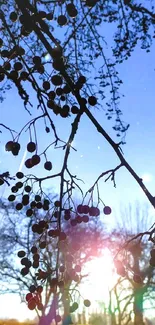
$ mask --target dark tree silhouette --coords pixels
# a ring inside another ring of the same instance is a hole
[[[15,130],[10,120],[7,126],[1,121],[1,133],[8,132],[8,141],[5,148],[12,159],[20,153],[23,132],[27,131],[27,150],[32,156],[25,161],[25,169],[33,169],[31,174],[17,172],[15,176],[10,171],[2,171],[0,177],[0,185],[11,184],[11,192],[8,198],[11,202],[16,201],[16,209],[21,210],[23,206],[27,206],[26,214],[33,222],[36,209],[41,209],[43,214],[42,224],[39,220],[33,227],[33,231],[38,237],[38,243],[45,237],[52,237],[56,242],[56,271],[50,270],[55,282],[55,296],[57,293],[57,283],[61,275],[59,271],[61,241],[67,242],[67,237],[62,223],[63,219],[78,228],[78,223],[88,221],[99,216],[102,205],[104,214],[111,214],[111,209],[100,199],[99,183],[100,179],[111,180],[116,187],[115,174],[120,168],[125,167],[142,189],[153,207],[155,207],[155,198],[147,189],[142,180],[125,159],[122,150],[122,146],[125,142],[125,135],[130,125],[122,122],[119,104],[120,97],[119,90],[122,81],[118,76],[117,65],[127,60],[138,43],[147,53],[150,49],[154,34],[155,17],[154,8],[149,1],[145,6],[134,1],[122,0],[105,1],[101,0],[80,0],[69,2],[69,0],[53,0],[49,1],[35,0],[2,0],[0,13],[1,27],[1,37],[0,41],[1,51],[0,65],[1,102],[9,91],[10,87],[17,91],[28,114],[32,115],[29,121],[19,130]],[[75,172],[71,172],[69,165],[69,158],[75,149],[73,143],[84,115],[114,150],[120,161],[119,165],[102,172],[86,194],[84,193],[79,179]],[[114,117],[115,121],[113,128],[120,141],[115,142],[95,117],[94,106],[98,108],[103,107],[105,102],[105,113],[108,119]],[[44,182],[48,180],[54,180],[59,179],[59,186],[58,199],[51,203],[43,189]],[[48,150],[51,146],[63,152],[63,159],[60,171],[55,174],[51,170],[55,162],[48,161]],[[58,127],[52,120],[56,117],[69,120],[70,125],[67,142],[60,138]],[[51,133],[51,139],[42,152],[38,140],[38,133],[41,129],[47,133]],[[34,168],[44,160],[44,169],[50,173],[40,178]],[[106,37],[105,28],[108,24],[115,25],[113,38],[109,41]],[[151,230],[137,234],[137,238],[146,234],[154,244],[153,236],[155,231],[154,225]],[[76,192],[82,193],[81,205],[76,209],[74,202]],[[24,276],[30,273],[32,268],[29,259],[22,272]],[[112,61],[108,57],[104,48],[106,41],[112,50]],[[33,309],[40,304],[33,296],[28,308]],[[38,102],[37,111],[32,105],[34,96]],[[94,207],[95,190],[97,195],[97,203]],[[50,218],[46,218],[47,211],[50,211]],[[34,264],[39,266],[39,254],[38,259]],[[150,263],[154,264],[154,254]],[[88,300],[85,305],[89,305]]]

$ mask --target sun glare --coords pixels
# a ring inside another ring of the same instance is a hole
[[[103,250],[103,255],[99,258],[97,258],[88,263],[88,265],[86,269],[86,272],[90,274],[89,275],[87,279],[83,285],[82,286],[82,291],[83,295],[92,301],[92,307],[95,306],[95,302],[100,301],[107,303],[109,299],[109,290],[113,287],[116,282],[117,278],[117,274],[115,273],[113,261],[112,257],[108,249]]]
[[[152,181],[153,176],[152,175],[148,173],[144,173],[142,176],[143,181],[146,183],[148,183]]]

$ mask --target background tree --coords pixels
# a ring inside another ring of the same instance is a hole
[[[107,319],[106,315],[103,314],[93,313],[90,315],[89,322],[89,324],[94,325],[99,325],[103,324],[101,325],[106,325],[107,323]]]
[[[149,206],[145,206],[141,207],[140,203],[136,202],[135,206],[128,205],[130,207],[121,209],[117,222],[116,231],[115,229],[113,235],[114,246],[118,245],[119,249],[124,246],[124,256],[120,257],[118,253],[115,263],[117,271],[124,279],[119,277],[118,282],[112,291],[115,297],[116,307],[120,315],[120,320],[118,324],[121,324],[123,314],[129,315],[129,310],[134,316],[134,325],[144,324],[144,315],[145,309],[149,301],[150,307],[148,308],[153,308],[154,294],[154,285],[155,277],[154,268],[149,263],[151,249],[152,250],[153,246],[151,242],[149,243],[146,238],[142,236],[137,238],[136,234],[143,233],[144,229],[149,228],[152,223],[152,216],[149,212]],[[135,237],[132,241],[131,239]]]

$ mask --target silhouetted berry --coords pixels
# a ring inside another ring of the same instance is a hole
[[[22,200],[22,204],[25,206],[29,204],[29,195],[25,194],[24,196],[23,194]]]
[[[79,108],[77,106],[73,105],[71,108],[72,115],[73,114],[78,114],[79,112]]]
[[[54,237],[55,232],[54,229],[50,229],[48,232],[48,236],[50,237]]]
[[[45,127],[47,128],[45,129],[48,134],[50,131],[49,127]]]
[[[12,194],[13,195],[9,195],[8,200],[11,202],[15,200],[16,198],[16,196]]]
[[[76,219],[72,219],[70,222],[71,226],[76,226],[77,224],[77,220]]]
[[[14,142],[12,141],[8,141],[5,146],[5,150],[8,151],[12,151],[13,145]]]
[[[59,87],[56,89],[56,92],[57,96],[61,96],[63,93],[63,89]]]
[[[11,188],[11,190],[13,193],[17,193],[18,191],[18,187],[14,186]]]
[[[39,261],[35,260],[35,262],[34,260],[32,264],[33,268],[38,268],[39,266]]]
[[[56,86],[62,85],[62,80],[61,76],[57,75],[53,75],[51,79],[52,83]]]
[[[22,70],[23,66],[21,62],[15,62],[14,65],[14,69],[18,71]]]
[[[54,100],[56,95],[57,94],[53,91],[50,91],[48,94],[48,96],[50,100]]]
[[[32,164],[35,165],[39,164],[40,162],[40,156],[36,155],[33,155],[31,159],[32,159]]]
[[[26,253],[25,251],[21,250],[20,252],[19,250],[17,254],[19,258],[21,258],[25,257]]]
[[[30,158],[26,160],[25,163],[26,168],[32,168],[34,166],[31,158]]]
[[[66,7],[68,15],[72,18],[75,18],[77,16],[78,12],[76,8],[73,3],[69,3],[69,5],[68,3]]]
[[[32,227],[32,231],[35,233],[37,233],[38,228],[38,224],[33,224]]]
[[[20,211],[23,207],[23,204],[21,203],[17,203],[16,206],[16,210]]]
[[[78,82],[83,83],[83,85],[86,81],[86,77],[81,75],[78,80]]]
[[[13,80],[14,81],[16,81],[18,78],[18,72],[15,70],[11,70],[9,74],[9,78]]]
[[[37,202],[36,204],[36,208],[39,209],[41,209],[43,205],[42,206],[42,202]]]
[[[83,204],[82,206],[81,204],[77,206],[77,212],[80,214],[84,213],[83,212]]]
[[[88,215],[84,215],[82,218],[82,220],[85,224],[86,223],[90,220],[89,219]]]
[[[33,215],[33,210],[32,209],[28,209],[26,212],[26,215],[29,217]]]
[[[18,155],[20,148],[20,144],[16,142],[14,142],[12,146],[12,150],[11,150],[13,155],[16,156]]]
[[[41,58],[38,56],[34,56],[33,59],[33,63],[38,66],[42,65],[41,64]]]
[[[78,308],[78,304],[79,303],[75,302],[72,304],[72,307],[71,305],[69,310],[70,312],[71,313],[77,310]]]
[[[31,188],[32,190],[31,186],[27,185],[26,185],[24,189],[26,193],[27,191],[27,193],[31,192]]]
[[[69,116],[69,113],[70,109],[68,105],[64,105],[61,110],[60,113],[60,115],[64,118],[65,118]]]
[[[40,250],[41,249],[47,248],[46,247],[47,243],[45,242],[47,241],[43,241],[39,243]]]
[[[36,144],[33,142],[29,142],[27,145],[27,151],[31,153],[35,151],[36,149]]]
[[[21,264],[26,266],[28,262],[29,261],[27,257],[23,257],[21,260]]]
[[[55,207],[60,207],[60,200],[59,202],[58,200],[54,202]]]
[[[90,300],[86,299],[84,301],[84,305],[87,307],[89,307],[91,304]]]
[[[48,223],[44,220],[40,220],[38,225],[42,228],[46,228],[47,224]]]
[[[33,299],[30,299],[28,303],[28,307],[30,310],[34,310],[35,309],[37,304],[36,305],[36,301],[35,298],[31,298]]]
[[[26,301],[28,301],[33,297],[32,293],[28,293],[25,298],[26,298]]]
[[[20,74],[20,79],[24,81],[26,81],[27,80],[29,75],[28,72],[24,71],[23,70]]]
[[[38,251],[36,246],[32,246],[31,249],[32,254],[36,254],[37,252]]]
[[[25,175],[21,172],[17,172],[16,175],[16,176],[18,179],[22,179],[24,176]]]
[[[107,215],[111,214],[112,210],[111,209],[109,206],[105,206],[103,210],[104,214]]]
[[[36,202],[34,201],[33,200],[30,204],[30,205],[32,209],[36,207]]]
[[[9,56],[9,51],[4,49],[4,50],[1,51],[1,57],[6,58],[10,57]]]
[[[44,168],[49,171],[52,169],[52,163],[50,161],[46,161],[44,164]]]
[[[78,224],[81,224],[83,220],[83,219],[84,218],[79,215],[77,215],[76,220]]]
[[[30,293],[34,293],[36,290],[36,286],[35,285],[31,285],[29,288]]]
[[[88,98],[88,102],[91,106],[95,106],[97,104],[97,100],[95,96],[91,96]]]
[[[87,214],[89,213],[90,209],[88,205],[83,205],[82,208],[82,213]]]
[[[58,16],[58,17],[57,21],[60,26],[63,26],[67,24],[67,20],[66,16],[62,15]]]
[[[37,194],[35,196],[35,201],[37,202],[41,201],[41,196]]]
[[[43,87],[46,91],[50,89],[50,82],[46,81],[43,82]]]
[[[29,272],[29,268],[25,267],[23,268],[22,268],[20,272],[21,272],[21,275],[26,276]]]
[[[11,70],[11,63],[10,62],[6,62],[5,65],[4,69],[7,71]]]
[[[19,189],[23,187],[23,183],[21,182],[17,182],[15,186]]]

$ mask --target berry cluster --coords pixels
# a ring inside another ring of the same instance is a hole
[[[18,142],[12,141],[8,141],[6,144],[5,149],[6,151],[10,151],[14,156],[17,156],[19,152],[20,148],[20,144]]]
[[[42,298],[41,294],[43,290],[43,287],[41,286],[36,287],[33,285],[31,285],[29,289],[29,292],[27,293],[25,298],[28,304],[28,308],[31,310],[34,310],[36,308],[39,310],[43,310]]]

